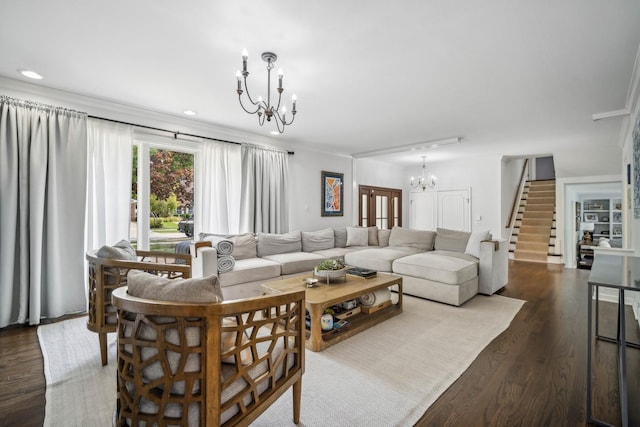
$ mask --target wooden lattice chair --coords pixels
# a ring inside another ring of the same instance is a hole
[[[115,418],[117,426],[217,426],[248,425],[281,396],[289,387],[293,387],[293,420],[297,425],[300,415],[301,383],[304,367],[304,291],[213,303],[184,303],[141,298],[130,295],[128,288],[119,288],[113,292],[112,300],[118,314],[117,386],[117,404]],[[133,287],[134,279],[129,280]]]
[[[86,258],[88,265],[88,315],[87,328],[92,331],[98,333],[102,365],[107,365],[108,361],[107,344],[107,333],[116,332],[117,320],[115,309],[111,303],[111,294],[113,290],[127,284],[127,275],[130,270],[140,270],[170,278],[191,278],[191,256],[187,255],[162,252],[134,250],[129,242],[124,240],[111,247],[104,246],[97,250],[87,251]]]

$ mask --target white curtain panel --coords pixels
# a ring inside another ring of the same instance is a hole
[[[204,140],[203,145],[203,160],[200,164],[203,172],[197,176],[203,177],[201,183],[196,182],[196,205],[195,219],[197,232],[203,231],[209,233],[227,234],[228,233],[239,233],[240,216],[241,166],[241,149],[240,145]]]
[[[289,178],[288,153],[283,151],[262,148],[243,143],[242,148],[242,179],[240,232],[284,233],[288,231],[288,196]]]
[[[86,115],[78,112],[0,96],[0,225],[0,328],[15,323],[39,324],[41,318],[54,318],[65,314],[84,311],[86,307],[83,278],[85,201],[86,191]]]
[[[129,238],[132,168],[133,128],[129,125],[114,123],[96,119],[87,119],[87,206],[86,229],[86,250],[96,249],[105,244],[112,245],[121,240]]]

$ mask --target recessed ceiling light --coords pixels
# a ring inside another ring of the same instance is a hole
[[[39,74],[34,71],[28,70],[18,69],[18,72],[24,76],[30,78],[39,80],[43,78],[42,75]]]
[[[183,112],[184,114],[189,116],[193,116],[197,115],[197,112],[192,110],[184,110]]]
[[[269,132],[271,133],[269,134],[274,135],[278,135],[281,133],[275,130],[273,130]]]

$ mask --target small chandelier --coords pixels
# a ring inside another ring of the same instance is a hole
[[[292,102],[291,119],[287,122],[287,110],[285,106],[280,107],[282,94],[284,90],[282,85],[283,77],[283,73],[282,69],[278,69],[278,97],[277,104],[272,105],[271,100],[271,72],[277,59],[277,54],[270,52],[264,52],[261,56],[264,61],[267,62],[267,97],[266,102],[260,95],[255,101],[250,95],[247,84],[247,78],[249,74],[247,70],[247,64],[248,54],[245,48],[242,53],[243,67],[242,73],[239,69],[236,74],[237,82],[237,92],[239,97],[239,101],[244,111],[250,114],[257,114],[260,126],[264,125],[265,119],[269,122],[274,119],[279,133],[283,133],[286,126],[291,125],[295,119],[297,98],[295,94],[292,95]],[[242,102],[242,95],[245,90],[248,99],[252,106],[247,109]],[[244,79],[244,91],[242,82]]]
[[[433,188],[436,184],[436,177],[432,174],[427,172],[426,167],[426,156],[422,156],[423,162],[420,176],[418,176],[417,180],[412,176],[410,180],[410,184],[412,188],[421,188],[424,192],[428,186],[428,188]]]

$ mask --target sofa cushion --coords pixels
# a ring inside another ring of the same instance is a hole
[[[381,229],[379,230],[378,231],[378,244],[380,247],[384,247],[389,246],[389,241],[391,230],[389,229]]]
[[[311,252],[334,248],[335,242],[334,230],[331,228],[321,230],[312,232],[302,232],[301,235],[302,251],[307,252]]]
[[[212,243],[215,248],[217,242],[224,240],[230,240],[233,244],[233,250],[230,255],[237,260],[242,259],[255,258],[257,255],[256,239],[254,234],[250,233],[236,235],[232,234],[223,234],[201,233],[199,234],[200,240],[213,242]]]
[[[96,255],[98,258],[109,259],[125,260],[130,261],[136,261],[137,259],[136,251],[128,240],[122,240],[112,246],[104,245],[97,250]]]
[[[403,246],[415,248],[425,251],[433,250],[435,237],[435,232],[431,231],[409,229],[397,226],[394,226],[391,231],[389,239],[389,246]]]
[[[464,253],[471,233],[462,231],[439,228],[437,228],[434,249],[439,250],[445,250]]]
[[[130,295],[142,298],[165,301],[195,303],[214,303],[224,301],[217,276],[213,275],[207,277],[184,279],[180,278],[172,279],[151,274],[142,271],[132,270],[128,272],[127,281],[129,287],[128,292]]]
[[[486,240],[491,240],[491,235],[488,229],[487,230],[479,231],[472,232],[467,243],[467,245],[464,252],[477,258],[480,258],[480,245],[481,241]]]
[[[383,272],[392,272],[392,264],[395,259],[421,252],[421,249],[403,246],[390,246],[383,248],[370,248],[352,252],[345,254],[345,263],[350,266],[365,268]]]
[[[276,278],[280,276],[281,267],[279,263],[266,259],[256,257],[248,259],[236,260],[233,270],[219,274],[219,279],[222,287],[230,286],[242,283],[250,282],[258,280],[264,280]]]
[[[262,257],[277,254],[296,252],[300,252],[302,248],[301,237],[301,231],[292,231],[292,232],[281,234],[258,233],[257,238],[257,253],[258,257]]]
[[[335,247],[339,248],[343,248],[346,247],[347,243],[347,232],[346,228],[338,229],[334,228],[335,246]]]
[[[459,285],[465,283],[474,278],[478,275],[478,262],[461,258],[466,255],[458,252],[438,251],[432,251],[430,252],[420,253],[396,259],[393,263],[393,273],[406,275],[451,285]],[[456,254],[461,256],[451,256],[451,254]]]
[[[293,252],[291,253],[275,254],[264,257],[264,259],[279,263],[281,267],[280,273],[283,275],[306,272],[310,272],[318,264],[326,258],[313,253],[301,252]]]
[[[347,235],[347,240],[346,247],[353,246],[368,246],[369,237],[369,233],[367,228],[357,227],[346,227]]]

